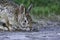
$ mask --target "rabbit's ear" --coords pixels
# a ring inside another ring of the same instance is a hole
[[[30,4],[30,5],[26,11],[27,12],[29,13],[33,6],[33,4]]]
[[[19,9],[21,13],[25,12],[25,6],[22,4],[21,4]]]

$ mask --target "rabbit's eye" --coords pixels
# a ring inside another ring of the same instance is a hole
[[[27,20],[23,21],[26,22],[26,21]]]

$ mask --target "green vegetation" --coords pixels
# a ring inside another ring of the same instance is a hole
[[[31,9],[31,14],[37,16],[38,14],[38,17],[48,17],[52,15],[60,15],[60,0],[13,0],[15,3],[20,4],[22,3],[27,7],[32,3],[34,6],[32,10]]]

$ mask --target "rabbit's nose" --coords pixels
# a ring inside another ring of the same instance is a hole
[[[22,24],[25,25],[25,23]]]

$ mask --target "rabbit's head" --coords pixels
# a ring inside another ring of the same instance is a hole
[[[30,26],[29,22],[30,18],[29,20],[27,19],[31,16],[29,14],[32,7],[32,3],[27,9],[23,4],[21,4],[19,10],[20,10],[21,18],[22,19],[17,18],[21,21],[19,21],[21,25],[21,26],[25,28],[25,27],[29,27]]]

